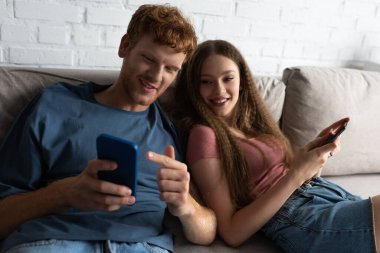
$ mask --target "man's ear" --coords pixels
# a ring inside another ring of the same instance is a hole
[[[129,48],[129,38],[127,32],[122,38],[120,43],[119,48],[118,54],[120,58],[124,58],[126,55]]]

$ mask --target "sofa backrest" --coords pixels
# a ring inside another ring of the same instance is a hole
[[[110,84],[115,81],[120,71],[112,70],[97,70],[75,69],[32,68],[8,67],[0,67],[0,144],[15,117],[26,103],[32,99],[42,88],[60,81],[78,84],[83,82],[90,81],[100,84]],[[256,77],[258,87],[276,120],[279,121],[281,115],[285,94],[285,86],[279,78],[266,76]],[[159,100],[165,100],[172,99],[170,89]]]
[[[319,132],[337,120],[347,116],[351,118],[347,129],[341,137],[341,149],[339,154],[330,158],[323,171],[322,175],[337,175],[380,172],[380,156],[378,146],[380,139],[380,72],[372,72],[340,68],[304,67],[296,67],[283,70],[283,80],[286,86],[286,94],[282,118],[282,129],[295,147],[300,147],[317,136]]]
[[[258,87],[265,101],[277,122],[281,121],[281,127],[296,149],[317,136],[320,131],[338,119],[348,116],[351,118],[348,128],[341,138],[341,150],[338,155],[330,158],[323,171],[323,175],[337,175],[380,172],[380,155],[378,154],[377,143],[380,139],[380,98],[380,72],[372,72],[338,68],[308,67],[295,67],[284,70],[282,80],[272,76],[260,76],[256,77]],[[109,84],[116,80],[119,72],[115,70],[56,69],[38,68],[0,67],[0,142],[21,108],[44,87],[59,81],[63,81],[77,84],[87,81],[91,81],[101,84]],[[159,99],[164,100],[172,99],[170,89]]]

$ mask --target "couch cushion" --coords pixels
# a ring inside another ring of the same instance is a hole
[[[330,158],[323,171],[323,175],[337,175],[380,172],[380,156],[378,150],[378,143],[380,139],[380,131],[378,131],[380,124],[380,73],[339,68],[305,67],[284,69],[283,80],[286,86],[286,94],[283,113],[282,126],[284,132],[295,147],[300,147],[315,137],[323,129],[342,117],[349,116],[351,119],[347,129],[341,138],[341,152]]]
[[[376,173],[377,174],[366,174],[348,175],[330,176],[326,176],[325,178],[337,184],[342,187],[348,191],[365,199],[369,197],[375,196],[379,194],[380,174]]]

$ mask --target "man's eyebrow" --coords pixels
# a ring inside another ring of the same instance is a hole
[[[155,56],[152,54],[148,52],[142,51],[141,54],[142,55],[151,59],[156,60]]]
[[[148,51],[142,50],[140,54],[156,62],[158,62],[159,61],[156,56],[152,53]],[[173,70],[174,71],[179,72],[177,71],[181,70],[181,66],[174,65],[170,64],[166,64],[166,67]]]

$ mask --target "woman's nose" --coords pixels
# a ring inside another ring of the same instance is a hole
[[[215,84],[215,88],[216,90],[219,94],[223,94],[226,90],[224,84],[221,82],[219,81],[218,81],[216,86]]]

